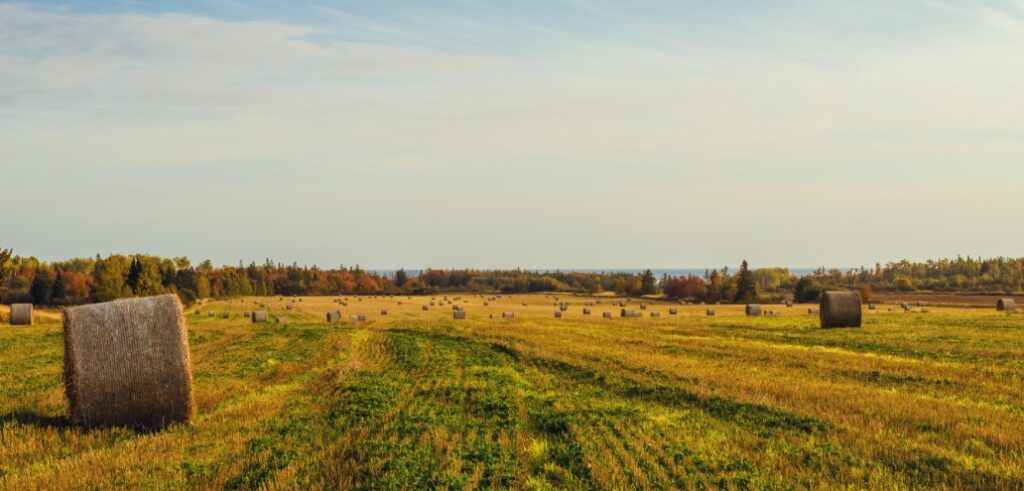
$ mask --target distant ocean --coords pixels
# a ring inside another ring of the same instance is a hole
[[[624,273],[639,274],[643,272],[646,268],[628,268],[586,269],[562,268],[540,269],[533,269],[523,268],[524,271],[542,272],[560,272],[564,273],[569,272],[592,273]],[[690,275],[703,276],[705,272],[714,269],[720,269],[721,267],[714,268],[669,268],[665,269],[653,268],[651,269],[656,278],[660,278],[666,274],[670,276],[685,276]],[[818,268],[788,268],[794,275],[804,276],[812,273]],[[392,278],[396,270],[369,270],[379,275],[385,275]],[[424,270],[414,269],[404,269],[409,276],[417,276]],[[739,269],[730,267],[729,271],[732,273]],[[837,268],[844,271],[852,268]]]

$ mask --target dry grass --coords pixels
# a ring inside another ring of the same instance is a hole
[[[552,318],[550,297],[507,295],[488,304],[466,303],[466,320],[454,322],[450,309],[419,310],[430,298],[353,299],[342,315],[388,309],[388,316],[368,315],[368,322],[325,323],[326,312],[339,308],[330,298],[305,298],[288,311],[290,325],[251,324],[248,319],[188,315],[198,413],[193,425],[150,434],[114,429],[85,432],[69,426],[60,382],[61,324],[46,311],[37,311],[37,327],[0,330],[0,489],[144,487],[311,489],[448,488],[856,488],[1019,489],[1024,463],[1024,316],[971,309],[931,308],[927,315],[865,310],[862,329],[823,330],[805,308],[775,308],[778,317],[745,317],[743,306],[717,306],[714,318],[705,316],[705,306],[678,306],[678,316],[632,318],[585,316],[576,297],[562,319]],[[204,307],[236,313],[264,302],[271,315],[283,315],[290,300],[274,298],[212,303]],[[651,301],[647,309],[664,312],[669,305]],[[500,312],[515,312],[515,319],[488,317]]]

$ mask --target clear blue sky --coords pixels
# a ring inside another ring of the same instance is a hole
[[[920,259],[958,255],[1023,255],[1024,107],[1024,1],[592,1],[429,1],[225,2],[0,2],[0,246],[47,259],[115,252],[182,255],[224,263],[272,258],[287,262],[395,267],[703,267],[749,260],[755,266],[859,265],[901,258]]]

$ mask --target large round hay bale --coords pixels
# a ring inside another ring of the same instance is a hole
[[[29,303],[10,304],[10,313],[9,320],[11,325],[32,325],[33,321],[33,305]]]
[[[334,311],[329,311],[326,315],[326,319],[327,323],[339,322],[341,318],[341,312],[336,310]]]
[[[252,323],[264,323],[268,322],[269,318],[267,311],[253,311],[251,317]]]
[[[464,310],[457,310],[453,312],[453,319],[460,320],[464,319],[466,318],[466,314]]]
[[[821,295],[819,314],[822,328],[856,327],[860,327],[862,322],[862,312],[861,299],[858,292],[826,292]]]
[[[997,311],[1014,312],[1015,310],[1015,300],[1011,298],[1002,298],[997,301],[997,306],[996,304]]]
[[[503,318],[506,318],[510,319],[514,318],[514,312],[503,312],[502,315]]]
[[[761,306],[758,304],[747,304],[745,308],[745,312],[747,316],[760,316],[762,313]]]
[[[64,379],[72,422],[84,427],[127,426],[157,429],[173,423],[189,423],[193,415],[193,399],[187,331],[178,296],[170,294],[153,297],[126,299],[65,309],[64,317],[64,336],[65,346]]]

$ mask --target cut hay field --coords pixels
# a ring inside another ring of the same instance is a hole
[[[679,315],[668,315],[669,304],[651,303],[642,318],[621,319],[606,297],[584,317],[582,297],[561,297],[571,304],[563,319],[554,319],[555,300],[541,295],[505,296],[483,307],[484,298],[461,296],[468,318],[456,321],[448,304],[421,311],[430,298],[349,298],[345,308],[329,298],[252,298],[210,302],[187,312],[197,410],[194,424],[149,434],[121,428],[86,432],[69,426],[61,379],[63,345],[59,314],[38,311],[34,327],[0,325],[0,489],[200,488],[275,489],[521,488],[525,489],[730,488],[1021,489],[1024,475],[1024,315],[974,309],[930,308],[928,313],[889,312],[886,305],[865,313],[864,328],[823,330],[805,306],[763,306],[782,315],[748,319],[740,306],[715,306],[717,316],[705,317],[705,306],[679,306]],[[253,325],[239,314],[266,302],[272,316],[288,316],[288,325]],[[343,322],[327,325],[325,313],[340,307]],[[231,319],[208,317],[210,311],[231,311]],[[366,313],[367,322],[349,322],[349,314]],[[504,311],[515,312],[515,319],[489,319]]]

